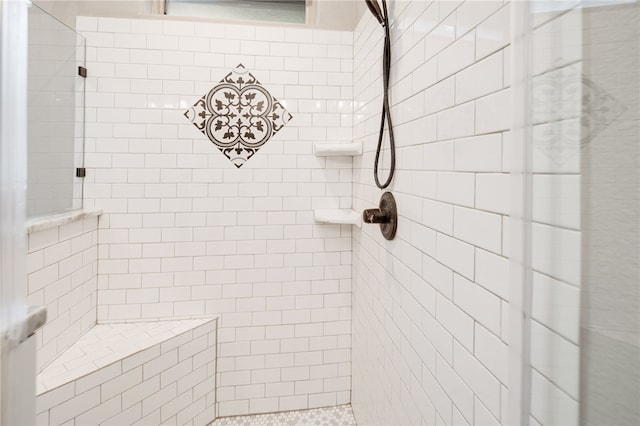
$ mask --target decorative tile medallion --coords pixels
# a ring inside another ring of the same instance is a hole
[[[356,422],[350,405],[338,406],[314,409],[283,412],[243,416],[220,418],[211,423],[210,426],[317,426],[356,426]]]
[[[585,76],[579,73],[579,69],[567,67],[546,75],[534,77],[532,88],[532,112],[534,125],[533,146],[547,156],[553,164],[562,165],[574,158],[580,150],[595,140],[599,134],[626,113],[627,108],[623,103]]]
[[[230,72],[216,85],[183,114],[201,131],[208,137],[233,164],[239,168],[243,165],[272,137],[284,126],[288,123],[292,116],[277,99],[273,97],[251,73],[240,64]]]

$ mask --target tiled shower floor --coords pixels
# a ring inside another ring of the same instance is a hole
[[[343,405],[341,406],[304,410],[275,413],[221,418],[213,422],[210,426],[356,426],[356,422],[350,405]]]

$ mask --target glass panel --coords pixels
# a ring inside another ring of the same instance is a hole
[[[640,252],[640,141],[640,7],[638,2],[609,2],[583,9],[583,61],[582,174],[582,254],[581,332],[580,425],[615,425],[640,424],[640,270],[639,266]]]
[[[530,3],[531,49],[530,83],[531,103],[531,142],[528,148],[531,216],[529,245],[531,264],[530,272],[531,316],[528,329],[529,346],[526,387],[531,396],[528,423],[534,425],[605,425],[640,424],[640,294],[638,261],[640,256],[640,163],[639,104],[640,59],[639,2],[624,1],[551,1]]]
[[[82,167],[83,158],[84,122],[84,79],[78,75],[78,65],[84,66],[85,39],[72,30],[33,4],[29,10],[28,100],[28,166],[27,217],[35,217],[82,208],[82,179],[75,176],[76,167]]]
[[[251,20],[296,23],[305,23],[306,9],[306,0],[167,0],[166,5],[166,14],[176,16],[187,16],[210,17],[218,19]]]
[[[531,424],[578,425],[579,331],[579,298],[581,253],[580,210],[580,182],[581,134],[580,127],[582,86],[581,82],[582,70],[582,9],[570,3],[532,2],[532,23],[533,27],[531,68],[532,82],[531,180],[531,295],[530,352],[531,374]]]

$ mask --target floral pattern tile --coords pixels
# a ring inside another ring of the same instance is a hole
[[[356,422],[350,405],[343,405],[332,407],[294,411],[255,415],[220,418],[211,423],[211,426],[356,426]]]
[[[257,153],[260,148],[291,120],[292,116],[285,107],[241,64],[231,71],[217,84],[183,114],[238,168],[242,166]]]

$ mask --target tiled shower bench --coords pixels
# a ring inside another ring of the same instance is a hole
[[[43,425],[156,425],[174,424],[204,425],[215,419],[216,318],[111,324],[98,324],[37,375],[37,425]]]

